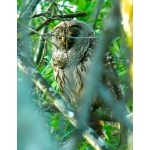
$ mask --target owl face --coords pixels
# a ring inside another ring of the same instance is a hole
[[[57,42],[57,46],[58,46],[60,50],[68,51],[71,47],[73,47],[74,44],[75,46],[77,39],[77,37],[79,37],[83,36],[83,32],[82,31],[79,27],[73,26],[72,27],[68,28],[70,29],[62,27],[57,27],[55,30],[55,41]]]
[[[58,65],[58,66],[63,68],[64,67],[71,64],[73,59],[74,64],[75,63],[78,63],[79,59],[80,59],[79,56],[81,57],[81,49],[87,50],[90,39],[89,37],[94,37],[94,32],[92,28],[88,25],[85,23],[81,21],[71,20],[73,21],[66,21],[62,22],[56,26],[53,32],[52,40],[55,45],[53,47],[53,53],[52,57],[53,59],[54,65]],[[83,53],[83,50],[82,51]]]

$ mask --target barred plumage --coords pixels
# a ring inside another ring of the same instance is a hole
[[[59,85],[61,91],[65,99],[71,103],[77,104],[82,101],[84,95],[85,89],[86,84],[84,79],[87,75],[88,77],[88,72],[90,69],[90,62],[92,61],[92,57],[94,52],[94,47],[96,43],[96,38],[94,32],[94,30],[90,26],[83,22],[81,21],[74,20],[70,21],[64,21],[57,25],[54,30],[52,40],[55,44],[53,47],[53,52],[52,56],[54,68],[55,77]],[[102,75],[98,77],[104,84],[114,95],[118,100],[123,98],[124,95],[120,85],[118,81],[118,77],[115,71],[112,61],[113,61],[112,57],[108,51],[104,60],[100,61],[105,68],[105,70],[106,71],[102,72]],[[92,99],[93,103],[100,103],[101,101],[101,96],[99,95],[97,90],[94,91],[97,92],[93,94],[97,96]]]

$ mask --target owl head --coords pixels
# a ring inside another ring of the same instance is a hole
[[[93,31],[92,27],[85,23],[81,21],[77,20],[73,20],[69,21],[64,21],[58,24],[54,29],[52,36],[52,41],[54,44],[53,48],[53,52],[52,57],[54,65],[60,67],[60,68],[64,68],[73,64],[77,65],[86,59],[86,55],[88,55],[93,48],[95,39],[94,29]]]

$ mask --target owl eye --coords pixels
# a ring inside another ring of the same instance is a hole
[[[62,40],[62,37],[60,36],[58,36],[58,40]]]
[[[63,29],[59,27],[55,29],[55,34],[54,34],[57,41],[58,39],[58,42],[62,42],[62,38],[64,33],[63,34]]]
[[[73,37],[78,37],[80,35],[81,29],[77,26],[73,26],[71,27],[69,33],[70,31],[69,35]]]
[[[79,34],[76,32],[74,32],[70,35],[73,37],[78,37]]]

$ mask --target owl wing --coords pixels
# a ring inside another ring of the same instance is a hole
[[[105,56],[103,61],[104,65],[104,69],[102,73],[102,81],[106,87],[110,90],[115,97],[116,100],[123,100],[124,98],[124,94],[123,90],[119,81],[119,77],[114,67],[115,63],[114,63],[112,55],[111,56],[110,52],[106,52],[108,53],[105,53]]]

